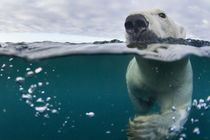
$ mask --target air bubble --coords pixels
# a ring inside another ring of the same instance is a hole
[[[176,120],[176,117],[174,116],[173,115],[172,119],[175,123]]]
[[[42,68],[40,67],[36,69],[35,70],[36,75],[37,74],[41,72],[42,70]]]
[[[47,97],[46,100],[46,101],[50,101],[51,99],[51,97]]]
[[[35,90],[37,87],[37,86],[38,85],[34,84],[33,85],[32,84],[28,90],[28,93],[32,94]]]
[[[86,116],[90,117],[94,117],[95,115],[95,113],[93,112],[88,112],[87,111]]]
[[[46,82],[46,85],[49,85],[49,82]]]
[[[38,82],[38,86],[40,86],[40,87],[44,84],[42,82]]]
[[[4,108],[2,111],[5,113],[8,111]]]
[[[194,99],[192,104],[193,106],[197,106],[198,102],[196,99]]]
[[[206,100],[208,102],[210,102],[210,96],[208,96]]]
[[[6,66],[6,64],[2,64],[2,66],[0,67],[5,68]]]
[[[35,107],[35,110],[41,113],[42,113],[47,110],[47,106],[41,106],[39,107]]]
[[[31,99],[33,97],[29,94],[22,94],[22,98],[27,99]]]
[[[194,127],[193,133],[197,134],[198,136],[200,133],[200,131],[198,127],[196,127],[195,129]]]
[[[174,106],[172,106],[171,110],[174,111],[176,111],[176,107]]]
[[[39,111],[38,113],[37,111],[35,114],[35,117],[39,117],[40,115]]]
[[[38,98],[36,102],[43,103],[45,101],[41,98]]]
[[[179,140],[184,140],[184,138],[188,137],[185,135],[187,134],[182,133],[184,134],[181,134]]]
[[[199,99],[199,102],[200,104],[205,102],[204,99]]]
[[[13,61],[13,58],[10,58],[9,60],[10,62]]]
[[[55,109],[54,108],[51,112],[54,114],[59,112]]]
[[[25,78],[21,77],[16,77],[16,82],[20,84],[22,84],[25,80]]]
[[[180,136],[183,138],[186,138],[187,137],[186,134],[182,133]]]
[[[46,118],[50,118],[49,114],[45,114],[44,117]]]
[[[195,119],[191,118],[191,122],[192,124],[198,122],[200,121],[197,119]]]
[[[32,71],[28,71],[26,75],[28,77],[33,77],[31,76],[35,73]]]
[[[106,134],[110,134],[112,132],[110,131],[106,131]]]
[[[173,126],[169,128],[169,132],[176,132],[177,131],[176,126]]]

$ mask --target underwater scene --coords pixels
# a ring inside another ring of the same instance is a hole
[[[201,46],[181,44],[180,45],[172,44],[168,44],[163,47],[159,44],[148,46],[149,50],[143,50],[136,48],[128,48],[124,43],[120,42],[115,43],[111,42],[79,43],[81,44],[50,42],[46,41],[44,42],[22,43],[1,43],[0,52],[0,140],[77,140],[91,139],[92,140],[127,140],[126,131],[129,120],[129,118],[133,119],[136,114],[136,112],[130,100],[126,83],[126,73],[129,62],[135,55],[139,55],[147,59],[169,63],[190,57],[193,71],[193,86],[192,105],[188,119],[182,130],[173,140],[210,140],[210,118],[210,46]]]

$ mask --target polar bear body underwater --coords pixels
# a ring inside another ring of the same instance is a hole
[[[192,70],[189,58],[184,58],[184,59],[172,62],[166,62],[148,59],[136,55],[131,61],[128,67],[126,77],[127,85],[130,98],[135,108],[139,115],[135,117],[133,121],[130,120],[128,125],[127,134],[129,140],[163,140],[167,138],[171,138],[179,132],[182,128],[187,119],[189,113],[189,109],[191,105],[192,87]],[[176,24],[162,11],[158,9],[149,11],[137,12],[131,14],[126,18],[125,25],[127,45],[138,43],[143,44],[146,42],[153,41],[159,38],[165,38],[169,37],[178,38],[185,38],[186,34],[184,28]],[[157,113],[148,113],[156,101],[161,111]]]

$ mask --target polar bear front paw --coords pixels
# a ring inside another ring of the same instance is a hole
[[[129,140],[161,140],[165,138],[167,136],[168,132],[168,127],[164,125],[164,124],[160,115],[148,115],[146,116],[139,116],[135,117],[133,121],[129,120],[129,122],[127,130],[127,135]]]

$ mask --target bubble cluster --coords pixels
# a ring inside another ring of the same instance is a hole
[[[206,99],[204,98],[197,99],[193,99],[192,104],[192,108],[188,107],[187,110],[188,111],[192,110],[193,111],[200,113],[201,116],[203,116],[205,111],[207,111],[209,109],[210,105],[210,97],[209,95]],[[193,134],[200,135],[201,131],[199,127],[198,126],[200,121],[198,117],[201,117],[199,116],[195,116],[197,117],[193,117],[189,118],[189,120],[194,127],[191,131]],[[179,135],[179,140],[184,140],[187,136],[187,135],[183,133]],[[172,119],[173,120],[174,120],[173,116]]]
[[[207,110],[210,106],[210,105],[208,105],[209,100],[208,102],[209,99],[210,101],[210,97],[207,97],[206,101],[206,103],[204,99],[198,99],[200,100],[194,99],[192,105],[192,106],[196,108],[198,110],[204,109]]]
[[[61,105],[61,103],[55,105],[56,102],[54,101],[56,98],[57,97],[53,98],[54,100],[50,97],[45,97],[47,96],[43,94],[47,93],[43,90],[41,89],[45,87],[43,86],[48,86],[49,85],[49,81],[46,81],[44,85],[43,82],[39,81],[28,86],[25,86],[28,84],[27,81],[29,77],[30,79],[37,74],[41,73],[43,70],[42,66],[37,68],[33,71],[31,67],[27,67],[25,77],[21,76],[17,76],[15,79],[16,82],[19,86],[19,92],[21,95],[21,100],[25,101],[25,103],[35,110],[35,116],[37,117],[42,116],[46,118],[50,118],[50,115],[48,114],[55,114],[59,113],[60,108],[55,107]]]
[[[6,64],[2,64],[1,69],[0,71],[3,72],[6,66]],[[3,74],[0,75],[1,76],[3,76]]]
[[[209,102],[210,104],[210,96],[209,96],[205,99],[201,99],[203,98],[197,99],[193,99],[192,104],[192,109],[193,107],[194,111],[201,112],[200,115],[203,116],[205,111],[207,111],[209,109],[210,105]],[[197,126],[196,125],[192,131],[194,134],[198,135],[202,132],[200,132],[200,128]],[[195,124],[199,125],[197,123],[199,122],[199,118],[190,118],[191,124]]]

